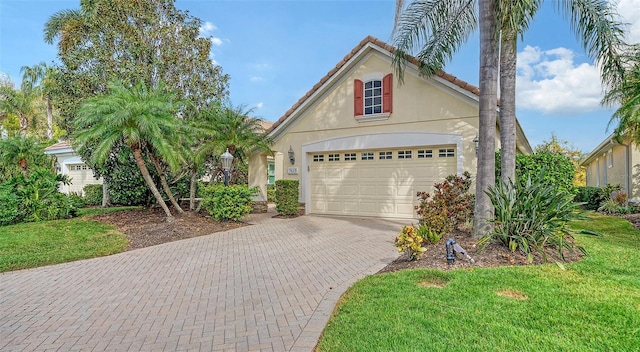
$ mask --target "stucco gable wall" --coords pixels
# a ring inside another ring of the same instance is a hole
[[[362,80],[375,74],[385,75],[394,71],[388,58],[384,57],[377,53],[371,53],[363,60],[362,64],[353,69],[325,93],[314,101],[301,118],[297,119],[287,133],[304,133],[314,131],[337,131],[343,129],[382,128],[404,124],[420,123],[426,121],[443,121],[461,117],[472,117],[477,119],[477,107],[474,108],[472,100],[465,102],[451,95],[455,92],[439,83],[429,83],[406,72],[404,84],[398,85],[397,78],[394,74],[393,99],[393,111],[387,120],[362,122],[358,122],[354,117],[354,104],[353,83],[356,78]],[[443,125],[440,129],[450,131],[451,126],[449,122],[447,127]],[[404,129],[411,130],[411,125],[406,125]]]

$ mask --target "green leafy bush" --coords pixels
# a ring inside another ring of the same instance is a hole
[[[299,180],[276,180],[275,184],[276,190],[275,195],[276,209],[280,215],[290,216],[298,214],[299,202],[298,203],[299,191]]]
[[[414,226],[404,226],[401,232],[399,233],[394,242],[395,246],[398,248],[398,252],[405,252],[408,256],[410,260],[415,260],[419,258],[426,250],[426,248],[422,246],[423,240]]]
[[[441,238],[446,234],[444,233],[439,233],[430,229],[427,225],[423,224],[416,229],[418,235],[423,238],[423,240],[430,243],[431,244],[435,244],[439,242]]]
[[[86,205],[96,206],[102,204],[103,192],[103,186],[100,184],[92,184],[83,186],[84,200]]]
[[[55,174],[48,170],[38,170],[33,172],[27,177],[20,174],[9,179],[0,185],[0,225],[4,225],[23,222],[29,222],[69,218],[76,215],[77,209],[71,199],[66,195],[59,192],[58,187],[59,183],[68,183],[66,176]]]
[[[569,158],[563,154],[546,151],[540,152],[528,155],[516,154],[516,178],[521,185],[525,184],[529,177],[535,180],[544,168],[546,176],[544,183],[555,187],[558,191],[571,193],[575,192],[574,180],[575,176],[575,166]],[[500,179],[501,171],[501,155],[498,151],[496,154],[496,179]]]
[[[584,203],[583,207],[588,210],[597,210],[602,204],[606,199],[605,195],[601,188],[595,187],[578,187],[577,192],[575,196],[574,201]]]
[[[434,184],[434,191],[433,196],[427,192],[417,192],[419,204],[415,207],[419,218],[422,225],[426,226],[429,230],[439,234],[445,234],[464,225],[473,216],[474,196],[468,192],[471,184],[471,176],[469,172],[464,172],[463,176],[450,175],[446,177],[444,182]]]
[[[74,192],[69,194],[68,193],[68,197],[71,202],[75,208],[81,208],[85,206],[86,204],[84,198],[81,193],[78,193]]]
[[[546,175],[543,170],[534,178],[529,176],[524,184],[518,181],[514,186],[513,182],[505,183],[499,180],[495,186],[489,188],[488,194],[495,209],[495,228],[493,233],[482,238],[480,242],[485,245],[496,239],[505,245],[512,251],[519,250],[527,256],[530,262],[533,258],[533,251],[538,251],[546,258],[544,249],[548,247],[556,248],[561,259],[563,249],[574,250],[571,245],[572,235],[567,225],[569,221],[582,218],[578,205],[573,202],[573,196],[567,192],[559,192],[557,188],[546,181]]]
[[[202,207],[212,216],[218,221],[228,220],[239,221],[252,211],[251,202],[251,196],[256,193],[256,189],[250,189],[245,185],[234,185],[226,187],[222,185],[212,185],[200,189],[202,196]]]

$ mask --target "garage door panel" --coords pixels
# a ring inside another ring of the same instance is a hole
[[[415,218],[415,211],[414,207],[417,203],[416,192],[421,191],[433,192],[433,183],[440,182],[448,175],[455,173],[457,166],[456,158],[440,158],[435,149],[433,158],[417,158],[417,148],[410,159],[398,159],[397,150],[393,152],[393,159],[382,160],[378,158],[378,151],[374,151],[375,160],[360,160],[361,151],[356,151],[359,160],[346,162],[320,162],[316,165],[311,163],[310,174],[311,186],[311,213],[339,215],[374,216],[404,218]]]

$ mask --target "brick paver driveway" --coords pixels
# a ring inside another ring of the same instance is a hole
[[[306,216],[293,219],[272,219],[270,214],[250,215],[252,225],[226,232],[161,245],[105,257],[28,270],[0,274],[0,351],[122,351],[137,350],[254,351],[309,351],[313,349],[340,295],[356,280],[379,270],[397,256],[392,241],[402,223],[381,220]]]

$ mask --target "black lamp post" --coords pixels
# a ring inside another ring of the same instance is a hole
[[[220,156],[221,158],[222,165],[224,172],[224,185],[228,187],[229,177],[229,171],[231,167],[233,159],[234,158],[227,148],[225,152]]]

